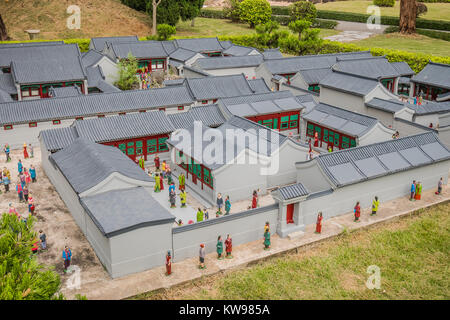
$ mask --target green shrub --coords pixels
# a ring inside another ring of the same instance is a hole
[[[202,9],[200,12],[199,17],[208,18],[220,19],[224,19],[228,18],[226,15],[225,10],[218,10],[206,9]]]
[[[277,15],[290,15],[290,7],[288,6],[272,6],[272,14]]]
[[[136,58],[129,52],[126,59],[121,59],[118,64],[118,68],[119,78],[115,84],[119,89],[124,90],[128,90],[133,89],[138,82],[138,78],[136,76],[136,72],[138,68],[138,62]]]
[[[242,0],[227,0],[226,4],[223,10],[224,17],[233,21],[234,22],[238,22],[240,21],[239,10],[239,6],[241,1],[242,3]]]
[[[177,27],[166,24],[161,24],[157,25],[157,30],[158,40],[166,40],[176,33],[176,28]]]
[[[316,19],[317,15],[317,11],[315,7],[311,2],[305,1],[299,1],[289,6],[291,20],[306,20],[312,22]]]
[[[417,8],[416,14],[416,18],[420,17],[419,16],[424,14],[427,13],[428,10],[426,5],[424,3],[420,2],[416,2]]]
[[[380,7],[394,7],[395,4],[395,0],[373,0],[373,4]]]
[[[302,39],[302,35],[304,32],[305,31],[311,27],[311,21],[307,20],[296,20],[289,23],[288,27],[293,33],[297,33],[300,40]]]
[[[252,28],[257,25],[265,23],[271,20],[272,11],[269,2],[266,0],[243,0],[239,5],[239,16],[242,21],[249,23]]]

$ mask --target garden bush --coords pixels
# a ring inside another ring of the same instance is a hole
[[[225,18],[232,20],[233,22],[237,22],[240,21],[239,10],[239,6],[242,1],[243,0],[227,0],[227,2],[223,10],[224,19]]]
[[[157,32],[158,40],[166,40],[176,33],[176,28],[177,27],[166,24],[161,24],[157,25]]]
[[[239,5],[239,14],[240,20],[249,23],[250,27],[255,27],[256,25],[265,23],[271,20],[272,11],[269,2],[266,0],[243,0]]]
[[[317,15],[317,11],[315,7],[311,2],[303,1],[299,1],[289,6],[289,8],[291,20],[306,20],[312,22],[316,19]]]
[[[394,7],[395,4],[395,0],[373,0],[373,4],[380,7]]]

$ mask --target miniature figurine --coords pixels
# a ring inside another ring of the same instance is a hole
[[[164,178],[160,173],[160,191],[164,190],[164,179],[162,178]]]
[[[65,248],[63,252],[62,257],[64,261],[64,273],[67,273],[68,269],[70,266],[71,261],[72,257],[72,254],[70,248],[67,246],[65,246]]]
[[[254,190],[253,193],[252,203],[251,208],[253,209],[257,207],[257,196],[258,198],[256,190]]]
[[[416,200],[421,200],[422,186],[421,182],[419,180],[416,185],[415,201]]]
[[[371,216],[376,215],[378,210],[379,202],[378,198],[376,195],[375,197],[372,204],[372,211]]]
[[[413,182],[411,186],[410,201],[415,201],[414,197],[415,197],[416,186],[416,182],[414,179]]]
[[[199,222],[203,221],[203,213],[201,209],[199,208],[198,207],[197,216],[197,222]]]
[[[443,182],[443,178],[441,177],[438,183],[438,190],[434,193],[437,195],[438,195],[442,193]]]
[[[207,208],[204,208],[203,211],[205,220],[208,220],[209,218],[209,211],[208,213]]]
[[[318,215],[316,223],[316,229],[315,233],[318,234],[322,233],[321,232],[323,216],[322,217],[322,212],[319,212]]]
[[[264,250],[266,250],[270,249],[271,242],[270,241],[270,227],[269,229],[267,223],[265,227],[264,238]]]
[[[360,210],[361,210],[360,206],[360,202],[359,201],[356,204],[355,208],[354,206],[354,212],[355,220],[353,221],[358,222],[359,222],[360,214]]]
[[[226,258],[231,259],[232,257],[231,252],[232,254],[232,239],[228,233],[227,238],[225,241],[226,253]]]
[[[154,159],[154,163],[157,170],[159,170],[160,166],[160,160],[158,155],[156,155]]]
[[[319,145],[319,143],[318,132],[315,132],[314,137],[314,147],[318,147]]]
[[[201,269],[205,269],[206,267],[204,263],[205,259],[205,246],[202,242],[202,244],[200,244],[199,256],[199,260],[200,264],[199,267]]]
[[[229,197],[230,196],[227,196],[225,202],[225,211],[226,211],[225,215],[229,215],[231,207],[231,203]]]
[[[219,260],[223,259],[222,255],[223,251],[223,243],[222,238],[219,234],[216,246],[218,258]]]
[[[169,195],[169,199],[171,206],[171,208],[175,208],[176,206],[176,195],[174,191],[171,191]]]
[[[172,264],[171,260],[171,256],[170,249],[167,253],[166,258],[166,274],[167,276],[171,275],[171,264]]]
[[[181,207],[184,208],[186,207],[186,194],[185,190],[182,190],[180,193],[180,197]]]
[[[154,177],[155,181],[154,192],[158,192],[162,191],[160,189],[161,184],[160,183],[160,178],[159,174],[155,174],[155,179]]]
[[[222,197],[220,193],[218,193],[216,201],[218,209],[217,214],[216,212],[216,216],[221,215],[222,213],[222,207],[224,202]]]
[[[21,161],[19,158],[18,165],[18,170],[19,174],[21,174],[23,169],[23,166]]]
[[[179,175],[178,180],[179,178],[179,190],[184,190],[185,188],[185,177],[183,172]]]
[[[25,142],[23,145],[23,149],[24,159],[30,158],[29,157],[27,150],[27,145]]]

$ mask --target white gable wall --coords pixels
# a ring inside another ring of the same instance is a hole
[[[365,104],[364,97],[351,94],[339,91],[326,87],[320,86],[320,91],[319,102],[339,107],[351,111],[359,113],[366,114],[366,108]]]
[[[367,145],[379,142],[391,140],[392,136],[395,132],[395,130],[387,128],[378,122],[374,127],[365,134],[363,136],[359,137],[358,141],[360,146]]]

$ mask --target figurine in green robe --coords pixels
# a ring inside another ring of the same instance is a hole
[[[184,190],[185,188],[185,178],[184,173],[181,173],[178,178],[179,180],[179,190]]]
[[[154,192],[158,192],[162,191],[160,189],[160,179],[161,179],[159,175],[160,174],[156,174],[154,180],[155,178],[155,180]]]
[[[202,210],[199,208],[198,207],[197,216],[197,222],[199,222],[203,221],[203,215],[204,215]]]
[[[186,191],[183,189],[180,193],[180,197],[181,207],[184,208],[186,207]]]
[[[268,227],[264,233],[264,250],[268,250],[270,247],[271,242],[270,241],[270,229],[269,231]]]
[[[222,237],[219,235],[216,247],[217,249],[218,259],[223,259],[222,255],[223,251],[223,244]]]

